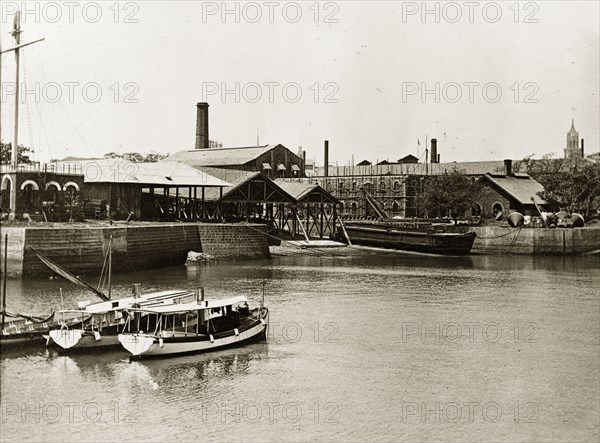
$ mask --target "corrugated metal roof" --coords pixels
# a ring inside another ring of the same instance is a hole
[[[186,151],[181,151],[171,155],[162,161],[178,161],[183,162],[191,166],[228,166],[243,165],[255,159],[279,145],[264,145],[260,146],[208,149],[197,149]]]
[[[455,169],[467,175],[483,175],[487,173],[504,173],[504,161],[481,161],[479,162],[463,162],[429,163],[431,164],[417,163],[391,164],[355,166],[328,166],[329,177],[342,176],[387,175],[434,175],[452,172]],[[315,176],[322,177],[324,174],[324,167],[319,167]]]
[[[313,182],[295,182],[280,180],[275,180],[275,182],[278,186],[297,200],[301,200],[303,196],[309,193],[317,187],[321,187],[319,185]]]
[[[207,167],[199,167],[194,169],[207,175],[213,176],[229,184],[223,188],[223,197],[239,186],[257,176],[261,176],[260,172],[255,172],[239,170],[213,168]],[[221,194],[219,189],[215,188],[207,188],[204,193],[204,197],[205,201],[218,201]],[[186,198],[190,197],[188,190],[184,188],[179,191],[179,196]],[[177,193],[173,188],[169,193],[173,196]],[[201,200],[201,194],[197,194],[197,198]]]
[[[135,163],[119,158],[111,158],[109,159],[100,159],[80,160],[73,162],[60,162],[56,164],[60,167],[66,167],[76,165],[84,173],[84,183],[124,183],[165,186],[227,187],[229,183],[183,163],[175,162],[145,163]]]
[[[257,179],[270,182],[272,181],[265,177],[259,172],[254,172],[241,170],[213,168],[207,167],[198,167],[197,169],[204,172],[209,175],[214,176],[231,184],[224,188],[222,195],[224,199],[230,194],[237,190],[241,186],[251,180]],[[204,200],[209,202],[212,201],[218,201],[221,195],[220,190],[215,188],[206,188],[204,194]],[[289,200],[289,202],[293,202],[294,197],[281,188],[279,182],[271,185],[277,188],[282,190],[281,191]],[[185,198],[190,197],[188,189],[183,188],[179,190],[178,196]],[[176,195],[176,191],[171,188],[170,193],[171,197]],[[196,198],[200,200],[203,196],[197,192]]]
[[[487,174],[481,178],[487,180],[493,183],[522,204],[532,204],[531,199],[533,196],[537,204],[548,204],[536,193],[543,191],[544,187],[538,182],[526,174],[520,174],[517,176],[496,176],[489,174]]]
[[[276,186],[278,186],[298,201],[300,201],[310,194],[314,190],[324,194],[328,199],[339,203],[339,200],[324,189],[319,184],[308,181],[288,181],[284,179],[279,179],[275,180]]]
[[[257,176],[261,176],[261,172],[256,172],[228,169],[222,169],[206,167],[201,167],[196,169],[203,171],[208,174],[213,175],[224,181],[228,182],[231,185],[223,189],[223,198],[225,196],[239,186]],[[205,201],[218,201],[220,196],[219,190],[215,189],[207,189],[205,192]]]

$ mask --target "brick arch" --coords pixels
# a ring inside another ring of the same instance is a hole
[[[6,183],[10,183],[10,185],[11,189],[13,186],[13,181],[11,177],[7,174],[2,177],[2,181],[0,187],[1,190],[7,190],[8,188],[8,184]]]
[[[49,181],[51,182],[46,183],[45,187],[46,191],[47,189],[48,191],[51,186],[57,187],[55,188],[59,191],[61,190],[61,186],[58,182],[54,181]]]
[[[25,189],[28,185],[32,185],[34,190],[38,191],[39,189],[39,185],[33,180],[27,180],[23,182],[20,188],[20,190],[25,190]]]
[[[79,192],[80,190],[79,186],[77,183],[70,181],[71,182],[67,182],[63,187],[63,191],[65,191],[70,187],[72,186],[73,187]]]
[[[492,204],[491,209],[492,215],[495,216],[499,213],[505,214],[505,209],[503,204],[499,201],[496,201]],[[496,211],[495,212],[496,209],[500,209]]]

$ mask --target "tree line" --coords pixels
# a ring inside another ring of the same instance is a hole
[[[600,153],[596,153],[580,159],[570,159],[552,158],[551,153],[536,161],[530,155],[515,165],[517,170],[527,173],[544,187],[544,191],[538,194],[552,206],[572,212],[580,212],[587,215],[600,208]]]
[[[515,172],[527,173],[544,187],[544,191],[539,193],[539,197],[549,203],[549,210],[565,210],[569,212],[578,212],[587,217],[600,209],[600,153],[596,153],[581,159],[558,159],[549,154],[537,160],[529,156],[515,163]],[[440,175],[423,177],[417,192],[416,205],[420,216],[439,217],[448,216],[456,220],[465,214],[477,202],[477,195],[481,186],[479,181],[473,180],[457,170],[453,170]]]
[[[121,158],[133,162],[157,162],[169,156],[171,154],[155,153],[151,153],[141,154],[136,152],[122,153],[111,152],[104,155],[104,158]],[[31,157],[34,153],[34,150],[28,147],[22,145],[18,145],[17,158],[19,164],[29,164],[33,162]],[[9,164],[11,160],[12,143],[0,143],[0,164]],[[55,162],[59,160],[51,160]]]

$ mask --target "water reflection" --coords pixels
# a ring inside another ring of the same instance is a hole
[[[247,374],[253,361],[268,358],[268,343],[256,343],[247,346],[200,354],[164,359],[143,360],[132,362],[131,366],[140,366],[146,368],[158,385],[164,384],[179,385],[186,383],[193,379],[201,383],[206,381],[213,382],[219,379],[233,378],[242,375]]]
[[[52,440],[97,440],[109,437],[125,440],[165,440],[178,436],[183,440],[318,440],[389,441],[391,436],[406,440],[598,440],[597,419],[600,327],[599,258],[494,256],[444,257],[368,254],[342,258],[290,256],[263,262],[239,262],[187,268],[183,266],[116,276],[115,289],[128,293],[131,282],[143,282],[143,290],[205,287],[208,298],[243,293],[258,301],[266,278],[266,299],[272,316],[268,342],[228,350],[157,360],[129,361],[125,351],[62,356],[41,346],[32,351],[4,351],[0,360],[2,403],[21,404],[74,402],[98,405],[104,415],[97,422],[94,414],[52,424]],[[466,412],[457,424],[416,414],[402,422],[403,402],[434,409],[436,404],[495,403],[502,407],[502,420],[492,424],[479,413],[471,423]],[[28,305],[56,303],[57,290],[66,282],[46,281],[11,282],[14,298]],[[2,438],[41,440],[49,436],[47,423],[22,423],[15,413],[2,428]],[[514,404],[539,406],[539,423],[514,422]],[[68,288],[70,300],[91,297],[80,288]],[[302,413],[298,422],[291,420],[291,412]]]

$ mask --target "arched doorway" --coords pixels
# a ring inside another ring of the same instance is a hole
[[[502,204],[498,202],[497,202],[492,205],[492,213],[493,217],[497,220],[500,220],[504,214],[504,210]]]
[[[72,205],[76,203],[77,196],[79,191],[79,186],[74,182],[68,182],[64,185],[63,190],[65,193],[65,204]]]
[[[46,191],[45,197],[45,201],[50,202],[57,203],[58,201],[58,197],[61,190],[60,184],[54,181],[51,181],[47,183],[45,187]]]
[[[38,212],[39,210],[39,187],[37,183],[33,180],[26,180],[20,185],[21,194],[19,207],[23,209],[23,212],[29,213]]]
[[[4,175],[1,182],[0,189],[0,203],[1,213],[9,212],[10,208],[10,196],[12,188],[13,183],[11,177],[8,175]]]

